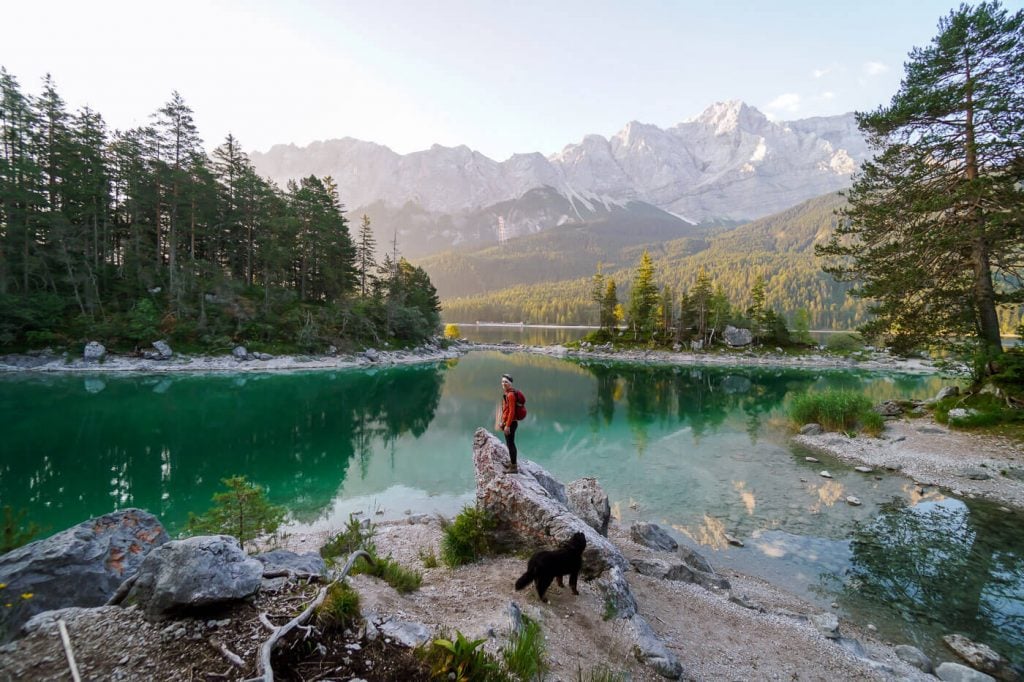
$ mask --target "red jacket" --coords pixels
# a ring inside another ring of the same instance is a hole
[[[514,388],[504,393],[502,408],[501,427],[505,428],[515,421],[516,403],[516,392]]]

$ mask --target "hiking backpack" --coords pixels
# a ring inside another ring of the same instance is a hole
[[[526,398],[524,394],[519,389],[514,389],[515,397],[515,407],[514,416],[517,421],[523,420],[527,415],[527,411],[525,406]]]

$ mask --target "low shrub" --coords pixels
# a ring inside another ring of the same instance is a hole
[[[440,565],[436,554],[433,548],[425,549],[421,548],[418,554],[423,563],[425,568],[436,568]]]
[[[494,553],[492,534],[496,524],[492,516],[485,511],[467,505],[451,522],[442,523],[443,535],[441,545],[441,559],[448,567],[455,567],[476,561],[489,554]]]
[[[936,421],[957,428],[977,428],[1004,425],[1024,425],[1024,410],[1009,407],[1004,399],[989,393],[954,396],[943,399],[934,405],[934,416]],[[967,416],[956,418],[949,418],[949,412],[957,408],[962,408],[968,411]]]
[[[376,547],[373,540],[376,530],[374,525],[369,521],[365,525],[355,515],[350,514],[349,519],[343,530],[331,538],[325,545],[320,548],[320,554],[326,560],[334,562],[340,559],[342,562],[346,561],[349,555],[358,549],[363,549],[374,557],[376,553]]]
[[[324,601],[317,609],[315,615],[317,624],[322,630],[338,632],[357,622],[360,614],[358,593],[344,582],[336,582],[330,586]]]
[[[422,575],[417,571],[405,568],[390,556],[382,557],[374,555],[373,564],[369,565],[365,562],[358,562],[352,569],[351,574],[366,574],[381,578],[402,595],[416,590],[422,585]]]
[[[864,431],[875,430],[880,434],[883,424],[879,415],[872,410],[873,405],[870,398],[854,391],[842,390],[829,390],[819,393],[807,393],[793,396],[789,412],[792,422],[798,426],[809,423],[817,423],[827,430],[836,431],[853,431],[859,428]]]
[[[495,659],[490,656],[481,648],[486,639],[468,640],[461,632],[456,631],[455,637],[445,636],[435,639],[421,651],[421,655],[430,668],[432,678],[438,680],[451,680],[455,682],[507,682],[511,679],[504,673]]]
[[[864,345],[863,339],[859,334],[848,332],[839,332],[827,335],[825,345],[828,350],[835,352],[854,352],[863,349]]]

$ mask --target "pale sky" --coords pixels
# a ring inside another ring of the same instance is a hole
[[[9,0],[0,14],[0,64],[17,78],[24,92],[38,94],[43,75],[49,71],[71,109],[87,105],[101,113],[113,130],[141,125],[178,90],[192,108],[206,146],[212,150],[231,131],[248,151],[348,136],[387,145],[399,153],[463,144],[501,161],[514,152],[554,152],[590,133],[612,135],[633,119],[666,127],[695,116],[713,102],[739,98],[778,120],[872,109],[888,101],[898,87],[907,52],[933,38],[939,19],[960,3],[950,0],[748,0],[520,1],[421,0],[294,0],[287,2],[220,0],[161,2],[101,0]],[[1007,0],[1003,6],[1015,12],[1024,0]]]

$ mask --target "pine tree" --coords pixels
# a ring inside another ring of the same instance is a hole
[[[839,279],[858,283],[851,293],[870,300],[874,319],[861,329],[901,349],[971,336],[987,357],[1001,352],[997,305],[1024,300],[1019,277],[1024,261],[1021,245],[1024,234],[1024,153],[1024,9],[1010,15],[995,1],[972,6],[963,5],[939,21],[938,33],[927,47],[911,50],[901,86],[889,105],[857,116],[859,126],[879,155],[863,166],[849,194],[849,206],[831,241],[817,252],[833,257],[826,269]]]
[[[605,294],[605,279],[601,269],[601,264],[599,261],[596,266],[596,270],[591,279],[590,300],[596,304],[598,312],[598,319],[599,333],[604,327],[604,319],[602,313]]]
[[[658,291],[654,281],[654,265],[648,253],[645,249],[641,256],[630,293],[630,300],[627,319],[629,325],[633,330],[635,341],[641,333],[646,339],[653,330],[653,324],[656,320],[654,314],[658,301]]]
[[[372,271],[376,268],[375,257],[376,242],[371,227],[371,222],[369,216],[365,214],[362,217],[356,247],[356,267],[359,275],[360,285],[360,295],[365,298],[367,296],[368,286],[372,287],[374,275]]]

